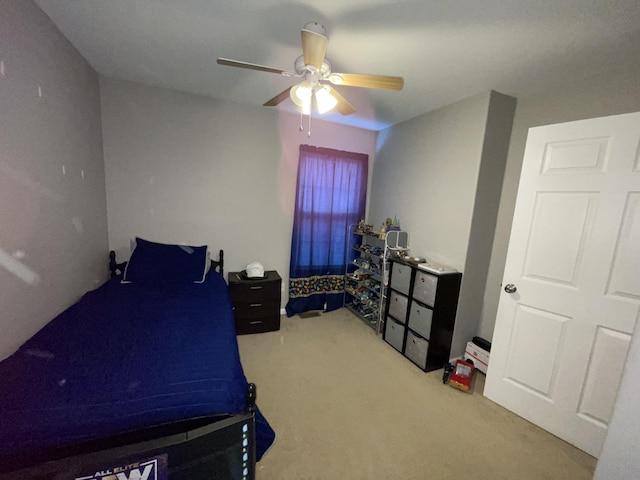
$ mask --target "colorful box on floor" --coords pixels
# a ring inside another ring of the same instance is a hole
[[[472,342],[468,342],[465,351],[464,356],[464,360],[471,360],[473,363],[475,368],[486,374],[489,361],[490,353]]]
[[[453,367],[453,371],[450,378],[449,383],[450,386],[466,392],[470,391],[473,378],[474,369],[473,365],[462,360],[457,359]]]

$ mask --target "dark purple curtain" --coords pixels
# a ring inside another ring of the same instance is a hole
[[[346,240],[349,225],[359,222],[365,216],[366,191],[368,172],[368,155],[305,145],[301,145],[300,150],[290,266],[289,299],[286,309],[288,317],[309,310],[321,310],[332,311],[342,306],[343,300],[345,267],[350,258]]]

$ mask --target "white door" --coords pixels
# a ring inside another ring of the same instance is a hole
[[[621,375],[640,304],[640,112],[535,128],[529,130],[514,216],[501,295],[484,393],[490,399],[594,456],[599,456],[615,402]]]

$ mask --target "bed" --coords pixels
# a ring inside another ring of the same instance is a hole
[[[275,440],[275,434],[255,404],[255,386],[247,382],[241,365],[228,289],[223,277],[223,251],[219,251],[219,261],[209,261],[207,248],[165,245],[138,239],[129,263],[118,264],[111,252],[112,278],[55,318],[0,365],[0,478],[52,478],[120,480],[148,478],[195,479],[200,478],[253,479],[256,463]]]

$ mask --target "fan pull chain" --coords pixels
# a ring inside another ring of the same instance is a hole
[[[311,115],[308,115],[308,131],[307,135],[310,139],[311,135]],[[299,130],[300,132],[304,131],[303,120],[303,114],[301,111],[300,116],[300,121]]]

